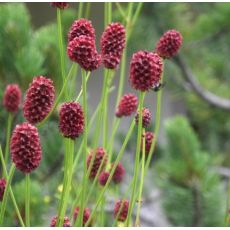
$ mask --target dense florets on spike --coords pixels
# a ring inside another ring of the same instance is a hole
[[[138,52],[133,54],[130,66],[130,73],[129,80],[131,84],[132,87],[137,90],[143,91],[147,91],[156,85],[160,82],[163,66],[162,59],[155,53],[150,52],[146,51],[140,51]]]
[[[22,94],[20,89],[18,85],[16,84],[8,84],[6,88],[4,94],[3,100],[3,104],[7,111],[12,113],[16,113],[18,111],[21,100],[21,98]]]
[[[143,108],[142,111],[142,126],[145,128],[149,126],[151,122],[151,113],[149,109],[147,108]],[[138,124],[139,118],[139,112],[138,112],[135,117],[136,124]]]
[[[65,2],[53,2],[49,4],[52,5],[50,6],[56,7],[60,9],[65,9],[69,7],[69,3]]]
[[[115,169],[114,173],[112,178],[113,182],[117,184],[122,182],[123,178],[124,180],[125,172],[126,172],[124,167],[121,162],[119,162]],[[112,163],[111,168],[112,170],[113,165]]]
[[[64,217],[63,227],[71,227],[71,225],[70,221],[68,217]],[[52,218],[50,225],[50,227],[56,227],[57,221],[57,216],[56,216]]]
[[[106,172],[104,171],[100,173],[98,180],[100,185],[105,186],[105,184],[106,184],[108,179],[110,175],[109,172]]]
[[[36,169],[39,165],[41,160],[42,154],[40,140],[37,128],[30,124],[26,122],[16,126],[13,132],[10,143],[10,148],[11,156],[12,160],[16,166],[16,168],[23,172],[24,173],[29,173]]]
[[[126,35],[124,26],[119,23],[110,23],[106,28],[102,35],[100,43],[101,45],[102,58],[104,66],[109,69],[115,69],[119,65],[125,45],[126,41]]]
[[[23,110],[24,116],[29,123],[33,124],[37,124],[37,123],[42,121],[48,114],[51,110],[54,102],[55,96],[55,92],[53,84],[53,81],[43,76],[37,76],[39,77],[35,77],[30,85],[28,91],[27,89],[25,100],[23,106]]]
[[[6,180],[3,178],[1,178],[0,181],[0,201],[4,200],[3,199],[4,194],[6,185]]]
[[[83,225],[84,227],[90,217],[90,209],[88,208],[84,208],[83,217]],[[75,222],[77,218],[80,211],[80,207],[79,206],[75,208],[74,213],[74,220]]]
[[[156,46],[156,50],[155,50],[158,54],[160,56],[163,58],[170,58],[176,55],[178,52],[182,44],[183,40],[183,38],[179,31],[174,30],[170,30],[163,34],[163,35],[158,42]]]
[[[130,116],[131,114],[136,112],[138,105],[138,99],[136,95],[129,93],[130,94],[125,94],[120,100],[119,104],[116,111],[116,116],[119,117],[126,116]]]
[[[95,40],[88,36],[82,35],[80,36],[75,38],[71,41],[68,43],[68,47],[67,50],[69,58],[73,61],[78,63],[81,67],[87,71],[92,71],[98,69],[101,64],[101,55],[97,53],[96,47],[95,44]]]
[[[118,221],[120,221],[124,222],[126,220],[128,213],[129,205],[129,201],[127,200],[118,200],[115,205],[114,212],[115,219],[116,217]]]
[[[100,147],[98,147],[95,152],[92,150],[88,156],[87,161],[87,166],[88,170],[90,167],[90,163],[92,159],[94,161],[91,164],[91,168],[89,176],[90,179],[94,179],[95,178],[100,167],[101,166],[100,172],[99,173],[104,170],[106,164],[108,159],[108,157],[104,149]],[[102,163],[102,167],[101,165]]]
[[[83,110],[80,104],[76,102],[69,102],[67,103],[63,103],[61,106],[59,114],[59,127],[60,131],[63,135],[65,137],[69,138],[74,139],[78,137],[83,133],[84,127],[84,115]]]
[[[151,146],[153,142],[154,134],[151,132],[145,132],[144,136],[142,137],[141,150],[142,152],[142,147],[143,139],[145,136],[145,154],[148,155],[150,151]]]
[[[76,20],[73,23],[69,31],[68,36],[68,42],[72,41],[74,38],[79,37],[82,35],[88,36],[94,40],[95,40],[95,30],[93,26],[92,25],[91,21],[83,18],[82,19]]]

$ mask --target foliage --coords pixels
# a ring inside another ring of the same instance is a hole
[[[162,189],[163,201],[163,205],[165,212],[172,223],[177,226],[223,226],[226,206],[223,197],[225,197],[223,186],[218,175],[211,170],[210,166],[214,164],[213,160],[210,155],[200,149],[200,143],[194,131],[189,124],[187,120],[183,117],[178,116],[170,119],[165,123],[165,128],[167,136],[167,147],[163,158],[158,162],[157,167],[160,179],[159,184]]]

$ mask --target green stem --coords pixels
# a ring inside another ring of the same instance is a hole
[[[17,215],[20,223],[22,227],[25,227],[24,223],[21,216],[18,206],[13,193],[11,186],[10,187],[10,193],[11,199],[12,201]],[[8,181],[8,175],[5,162],[4,159],[4,157],[2,151],[1,144],[0,146],[0,155],[3,171],[4,174],[7,181]]]
[[[90,14],[91,4],[91,2],[87,2],[86,5],[85,18],[88,18]]]
[[[142,127],[142,112],[139,113],[140,118],[138,124],[137,144],[136,148],[136,152],[135,156],[136,156],[135,160],[134,171],[134,181],[131,194],[130,202],[127,219],[126,224],[126,226],[129,226],[130,221],[132,212],[134,207],[135,201],[135,194],[137,185],[138,175],[139,164],[141,145]],[[144,101],[145,93],[143,92],[140,93],[139,102],[139,111],[142,111]]]
[[[154,151],[156,143],[159,133],[161,117],[161,108],[162,88],[161,90],[157,92],[157,106],[156,110],[155,125],[154,134],[154,138],[152,142],[150,150],[148,155],[146,164],[145,169],[145,174],[146,174],[150,164]],[[162,73],[161,82],[163,82],[163,71]]]
[[[78,10],[78,19],[80,19],[82,17],[83,13],[83,5],[84,3],[83,2],[79,2],[78,5],[79,5]]]
[[[64,84],[65,78],[65,74],[66,76],[65,70],[65,66],[64,49],[63,42],[62,31],[62,27],[61,12],[62,10],[58,8],[57,9],[57,18],[58,34],[59,50],[60,54],[61,70],[61,74],[63,82]]]
[[[6,205],[8,197],[8,195],[10,188],[11,183],[15,170],[15,166],[16,165],[12,164],[9,172],[8,179],[6,185],[6,187],[4,193],[1,207],[0,218],[0,226],[4,225],[3,224],[3,222],[5,214]]]
[[[65,192],[66,192],[67,177],[67,173],[66,169],[68,168],[68,159],[69,159],[67,154],[65,153],[69,152],[69,146],[66,139],[64,139],[65,152],[64,159],[64,174],[63,183],[63,187],[61,195],[61,198],[59,202],[58,211],[58,217],[60,217],[63,205]],[[57,223],[58,225],[58,220]]]
[[[225,227],[228,227],[229,225],[229,217],[230,219],[229,209],[230,195],[230,179],[228,179],[227,188],[227,197],[226,206],[225,221],[224,220],[225,224]]]
[[[83,106],[85,122],[85,128],[83,138],[83,154],[84,154],[83,158],[84,170],[83,181],[81,197],[80,201],[81,201],[80,209],[79,214],[79,221],[80,225],[78,226],[83,226],[83,217],[84,211],[85,197],[87,182],[87,147],[88,129],[87,125],[88,127],[87,119],[88,115],[87,110],[87,90],[86,77],[86,73],[83,69],[82,72],[82,80],[83,98]],[[76,223],[78,222],[77,220]]]
[[[108,79],[108,74],[106,74],[104,78],[102,93],[101,99],[98,106],[99,106],[99,112],[97,116],[96,124],[93,140],[93,149],[97,149],[96,148],[98,145],[100,134],[101,129],[101,125],[103,113],[103,105],[105,104],[106,94],[106,90]]]
[[[101,207],[100,208],[101,212],[100,219],[100,226],[103,227],[104,227],[105,216],[105,212],[104,208],[105,204],[105,197],[103,197],[101,203]]]
[[[109,160],[108,158],[108,163],[111,163],[113,154],[113,146],[116,133],[118,128],[120,124],[120,119],[115,119],[115,122],[114,127],[112,131],[111,138],[110,138],[108,146],[109,146],[109,150],[108,152],[109,154],[108,153]]]
[[[137,8],[131,21],[131,25],[128,26],[130,27],[127,33],[127,39],[128,41],[132,32],[133,26],[134,26],[136,22],[138,17],[139,17],[141,9],[142,9],[143,3],[144,2],[139,2]]]
[[[123,144],[121,148],[119,153],[118,154],[116,159],[111,170],[110,176],[109,177],[105,185],[101,191],[99,195],[93,210],[86,224],[87,227],[96,213],[98,205],[99,205],[104,195],[104,194],[108,187],[112,179],[112,177],[117,166],[120,160],[123,155],[127,144],[130,138],[133,131],[135,125],[135,121],[133,121],[129,129]]]
[[[25,177],[25,186],[26,190],[25,195],[25,215],[26,223],[26,227],[30,227],[30,174],[26,174]]]
[[[108,2],[108,9],[107,7],[108,11],[108,17],[107,22],[108,24],[112,22],[112,2]]]
[[[9,153],[10,137],[12,124],[13,118],[12,112],[11,114],[10,112],[8,116],[7,127],[6,139],[5,154],[5,160],[7,166],[8,161]]]
[[[142,153],[141,170],[141,177],[139,191],[137,207],[137,211],[135,225],[137,227],[141,226],[140,225],[140,215],[142,200],[142,194],[144,182],[145,172],[145,136],[144,138],[145,133],[145,129],[143,129],[143,137],[144,137],[142,141]]]
[[[80,99],[82,95],[83,91],[82,87],[75,101],[76,102],[78,102]],[[86,76],[86,84],[88,81],[89,77],[91,73],[92,72],[88,72]]]
[[[47,121],[54,111],[58,105],[58,104],[60,101],[62,97],[64,92],[65,92],[67,84],[68,81],[77,67],[77,65],[76,64],[72,64],[72,65],[66,78],[65,79],[64,83],[60,92],[51,110],[44,120],[38,124],[37,125],[38,129],[39,128],[43,125],[44,125],[46,121]]]
[[[116,6],[124,20],[125,20],[127,23],[128,19],[125,12],[122,7],[120,3],[119,2],[115,2]]]
[[[103,116],[102,114],[103,120],[103,146],[106,150],[107,143],[108,131],[108,110],[107,112],[108,101],[109,97],[108,99],[109,82],[110,74],[110,70],[106,70],[107,79],[107,83],[105,89],[105,97],[103,105],[102,103]]]
[[[74,141],[69,138],[65,138],[66,151],[65,154],[66,159],[65,160],[64,179],[62,195],[63,197],[62,201],[62,205],[60,207],[60,213],[58,216],[57,226],[59,227],[63,226],[64,218],[66,211],[69,198],[69,197],[71,186],[73,170],[73,161],[74,145]]]

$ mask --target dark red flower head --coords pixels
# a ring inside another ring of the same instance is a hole
[[[88,36],[82,35],[80,36],[75,38],[71,41],[68,43],[68,47],[67,50],[69,58],[73,61],[78,63],[81,67],[87,71],[92,71],[98,68],[101,64],[101,55],[97,53],[96,47],[95,44],[95,40]]]
[[[145,154],[148,155],[150,151],[151,146],[153,142],[154,134],[151,132],[145,132],[145,136],[142,138],[146,137],[145,138]],[[141,150],[142,152],[142,147],[143,139],[142,140],[141,146]]]
[[[6,185],[6,181],[3,177],[1,180],[0,178],[0,201],[4,200],[3,199],[5,189]]]
[[[117,184],[121,182],[122,182],[123,178],[124,180],[125,172],[126,172],[124,167],[120,161],[118,164],[119,165],[117,165],[112,178],[113,182]],[[112,163],[111,168],[112,170],[113,165]]]
[[[90,209],[88,208],[84,208],[83,217],[83,225],[84,227],[90,217]],[[80,211],[80,207],[79,206],[75,208],[74,213],[74,220],[75,222],[77,218]]]
[[[108,179],[110,175],[109,172],[106,172],[104,171],[100,173],[98,180],[100,185],[105,186],[105,184],[106,184]]]
[[[101,47],[102,57],[104,66],[109,69],[115,69],[119,65],[126,42],[126,34],[124,26],[119,23],[110,23],[106,28],[102,35],[100,43]]]
[[[158,84],[161,78],[163,67],[162,59],[155,53],[150,52],[146,51],[140,51],[138,52],[133,54],[130,66],[130,73],[129,80],[133,88],[137,90],[143,91],[147,91],[153,87],[154,86]]]
[[[84,115],[83,110],[80,104],[76,102],[69,102],[67,103],[63,103],[61,106],[59,114],[59,127],[60,131],[63,135],[65,137],[69,138],[74,139],[78,137],[83,133],[84,129]]]
[[[18,85],[16,84],[8,84],[6,88],[4,94],[3,100],[3,104],[7,111],[12,113],[16,113],[18,111],[21,100],[21,98],[22,94],[20,89]]]
[[[71,225],[70,221],[68,217],[64,217],[63,227],[71,227]],[[56,227],[57,221],[57,216],[53,217],[51,220],[50,227]]]
[[[42,154],[40,140],[37,128],[30,124],[26,122],[16,126],[13,132],[10,143],[10,148],[11,156],[12,160],[16,166],[16,168],[23,172],[24,173],[29,173],[36,169],[39,165],[41,160]]]
[[[126,219],[128,214],[129,202],[128,200],[118,200],[115,205],[114,212],[115,219],[116,217],[118,221],[120,221],[124,222]]]
[[[68,36],[68,42],[72,41],[74,38],[79,37],[82,35],[88,36],[94,40],[95,40],[95,30],[93,26],[92,25],[91,21],[83,18],[74,21],[69,31]]]
[[[91,160],[95,160],[91,163],[91,166],[92,164],[89,176],[90,179],[94,179],[95,178],[100,167],[101,166],[100,172],[99,173],[104,170],[105,167],[108,159],[108,157],[104,149],[100,147],[98,147],[95,152],[92,150],[89,154],[87,160],[87,168],[89,169]],[[102,167],[101,165],[102,163]]]
[[[131,114],[136,112],[138,105],[138,97],[137,99],[136,95],[129,93],[130,94],[125,94],[121,99],[117,108],[116,112],[116,116],[119,117],[126,116],[130,116]]]
[[[28,91],[27,89],[25,100],[23,106],[23,110],[24,116],[28,122],[32,124],[36,124],[42,121],[48,114],[51,110],[54,102],[55,96],[55,92],[53,84],[53,81],[43,76],[38,76],[36,77],[35,77],[30,85]]]
[[[149,126],[151,122],[151,113],[149,109],[147,108],[143,108],[142,111],[142,126],[145,128]],[[139,118],[139,112],[138,112],[135,117],[136,123],[137,124],[138,124]]]
[[[52,5],[50,6],[56,7],[60,9],[64,9],[69,7],[69,3],[65,2],[53,2],[49,4]]]
[[[170,58],[177,54],[182,44],[183,40],[183,38],[179,31],[174,30],[170,30],[163,34],[158,42],[156,46],[156,50],[155,50],[158,54],[160,56],[163,58]]]

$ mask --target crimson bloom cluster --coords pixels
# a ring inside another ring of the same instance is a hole
[[[55,88],[52,80],[45,76],[35,76],[26,92],[22,107],[24,118],[27,121],[16,125],[12,133],[10,144],[10,148],[11,158],[17,169],[26,174],[30,173],[39,167],[42,157],[42,151],[39,134],[38,130],[36,126],[47,118],[55,108]],[[124,26],[117,22],[109,24],[105,29],[100,40],[100,52],[97,51],[96,42],[95,30],[90,20],[82,18],[73,22],[68,34],[67,54],[72,61],[78,63],[80,67],[86,71],[92,71],[97,69],[103,64],[106,69],[115,69],[119,66],[126,43],[126,32]],[[129,81],[133,89],[143,92],[147,92],[161,83],[163,70],[163,61],[167,58],[171,58],[176,55],[183,42],[181,34],[175,30],[169,30],[161,37],[156,46],[155,51],[139,51],[133,54],[131,59],[129,77]],[[89,152],[87,159],[87,168],[90,180],[98,179],[98,183],[102,186],[105,186],[110,176],[114,184],[120,184],[124,179],[126,171],[122,163],[118,163],[112,175],[111,175],[114,163],[109,164],[106,149],[98,147]],[[79,137],[84,131],[85,122],[84,112],[80,103],[72,101],[62,103],[59,112],[59,129],[63,137],[74,140]],[[132,93],[126,93],[120,99],[115,112],[115,116],[119,119],[135,114],[135,121],[137,125],[140,121],[140,113],[142,116],[142,126],[147,129],[150,125],[152,116],[149,108],[143,108],[140,112],[138,109],[138,99],[136,95]],[[22,96],[19,86],[15,84],[9,84],[6,88],[3,99],[3,105],[8,112],[13,114],[17,113],[20,107]],[[119,221],[124,222],[127,217],[129,206],[129,201],[125,199],[116,201],[114,209],[114,216]],[[149,155],[154,138],[154,133],[147,131],[142,135],[141,150],[142,151],[143,141],[145,138],[145,154]],[[91,213],[90,208],[84,208],[83,213],[83,225],[85,226],[90,217]],[[0,181],[0,202],[3,198],[6,184],[6,180],[3,177]],[[68,7],[68,3],[51,3],[51,5],[60,9],[64,9]],[[80,211],[81,207],[78,206],[74,209],[73,220],[76,221]],[[69,218],[65,216],[63,227],[71,227],[71,222]],[[58,217],[56,216],[51,219],[50,227],[55,227],[57,223]]]
[[[100,45],[101,49],[101,54],[96,50],[95,30],[90,20],[84,19],[80,19],[73,22],[68,34],[68,44],[67,51],[69,58],[73,61],[78,63],[84,70],[88,71],[92,71],[97,69],[101,66],[102,62],[107,69],[113,69],[117,68],[120,62],[125,45],[125,30],[123,26],[119,23],[113,23],[109,24],[103,33],[101,37]]]

